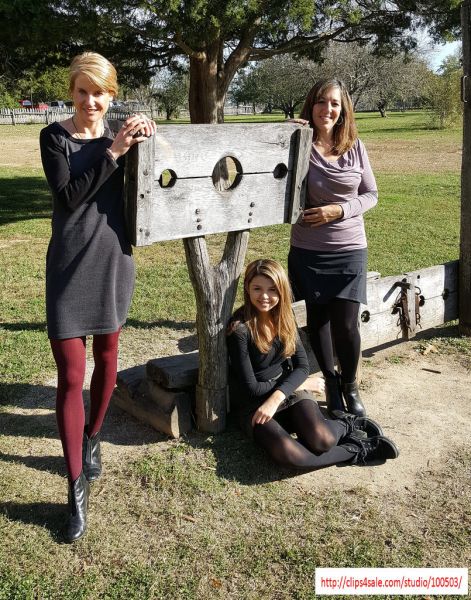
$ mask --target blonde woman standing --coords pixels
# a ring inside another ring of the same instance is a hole
[[[265,449],[277,464],[299,470],[314,470],[340,463],[367,465],[379,463],[398,456],[399,452],[394,443],[382,435],[381,427],[370,419],[343,413],[334,419],[325,419],[311,394],[323,391],[323,381],[318,377],[309,377],[308,360],[299,337],[291,305],[291,291],[287,276],[280,263],[267,259],[254,261],[247,266],[244,282],[244,305],[235,312],[229,325],[227,342],[230,360],[229,378],[231,406],[236,413],[241,427],[258,445]]]
[[[156,131],[155,122],[138,115],[128,118],[116,135],[111,131],[105,118],[110,102],[118,93],[116,70],[106,58],[96,53],[86,52],[74,58],[70,66],[70,91],[75,109],[74,115],[68,120],[50,125],[41,131],[40,140],[42,163],[53,198],[52,231],[46,259],[46,307],[48,335],[58,372],[56,407],[57,421],[69,479],[69,516],[65,533],[66,541],[71,542],[81,537],[86,531],[89,488],[89,482],[97,479],[101,473],[100,431],[116,380],[118,339],[130,305],[135,277],[131,246],[125,234],[123,198],[123,157],[134,144],[139,143]],[[86,426],[82,393],[86,364],[86,336],[93,336],[94,367],[90,389],[90,414]]]

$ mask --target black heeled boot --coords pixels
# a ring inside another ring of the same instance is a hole
[[[359,417],[366,417],[366,410],[364,406],[360,397],[358,386],[356,381],[355,381],[351,383],[342,383],[342,387],[341,385],[343,395],[347,408],[347,412],[355,415]]]
[[[335,418],[334,411],[340,411],[345,412],[345,407],[343,401],[340,385],[340,379],[337,373],[335,377],[325,377],[325,391],[327,406],[327,410],[329,415]]]
[[[69,520],[66,527],[65,536],[65,541],[70,544],[82,537],[86,530],[87,526],[87,516],[89,492],[89,485],[83,472],[82,472],[77,479],[69,484],[68,498]]]
[[[83,471],[88,482],[96,481],[100,476],[102,472],[100,440],[100,432],[96,432],[93,436],[89,437],[87,431],[84,431],[83,442]]]

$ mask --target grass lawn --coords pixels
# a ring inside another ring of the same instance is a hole
[[[145,600],[183,598],[314,599],[312,580],[315,566],[466,566],[469,555],[469,452],[459,448],[442,468],[419,475],[412,488],[397,496],[397,512],[360,486],[347,490],[309,492],[282,478],[234,427],[222,436],[207,437],[196,434],[183,441],[165,441],[157,452],[146,451],[146,443],[156,435],[140,428],[133,461],[117,461],[94,490],[94,512],[106,516],[93,521],[89,534],[79,544],[64,547],[59,541],[64,498],[63,465],[56,458],[58,444],[52,408],[54,367],[45,332],[44,311],[44,261],[50,230],[50,197],[40,166],[34,158],[34,142],[42,126],[0,126],[9,166],[0,166],[0,245],[2,253],[0,276],[0,480],[0,600],[69,599]],[[435,155],[444,147],[460,152],[461,129],[430,130],[426,113],[391,113],[387,119],[369,113],[357,115],[360,135],[374,153],[380,202],[366,217],[370,269],[387,276],[459,258],[460,175],[456,160],[434,166]],[[138,346],[167,328],[176,331],[193,329],[195,306],[181,242],[166,242],[135,250],[137,284],[123,345]],[[247,261],[263,256],[275,257],[285,264],[289,245],[289,226],[276,226],[251,231]],[[455,335],[433,341],[448,352],[471,356],[471,343]],[[27,167],[14,154],[15,143],[31,140]],[[225,236],[207,238],[211,255],[217,259]],[[35,458],[36,450],[46,437],[53,456]],[[248,121],[283,120],[281,115],[255,116]],[[420,152],[419,166],[410,161],[408,152]],[[36,400],[29,405],[22,400],[34,388]],[[134,426],[121,420],[115,428],[132,431]],[[29,409],[36,410],[34,419],[27,418]]]

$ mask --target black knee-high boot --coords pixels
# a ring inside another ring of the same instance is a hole
[[[340,411],[344,412],[345,408],[342,396],[340,385],[340,378],[337,373],[335,377],[325,377],[325,392],[326,396],[327,408],[329,415],[336,419],[334,411]]]
[[[68,543],[78,540],[85,533],[87,525],[87,516],[89,492],[89,485],[83,471],[76,480],[69,483],[68,501],[69,517],[65,533],[65,538]]]

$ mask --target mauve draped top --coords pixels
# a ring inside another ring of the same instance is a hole
[[[376,205],[378,197],[376,183],[366,150],[361,140],[357,139],[353,147],[334,162],[330,162],[321,156],[313,144],[311,150],[306,203],[306,208],[319,207],[331,204],[341,204],[344,213],[343,218],[315,227],[303,224],[301,217],[293,226],[291,232],[291,246],[319,252],[339,252],[353,250],[367,247],[363,217],[363,213]]]

